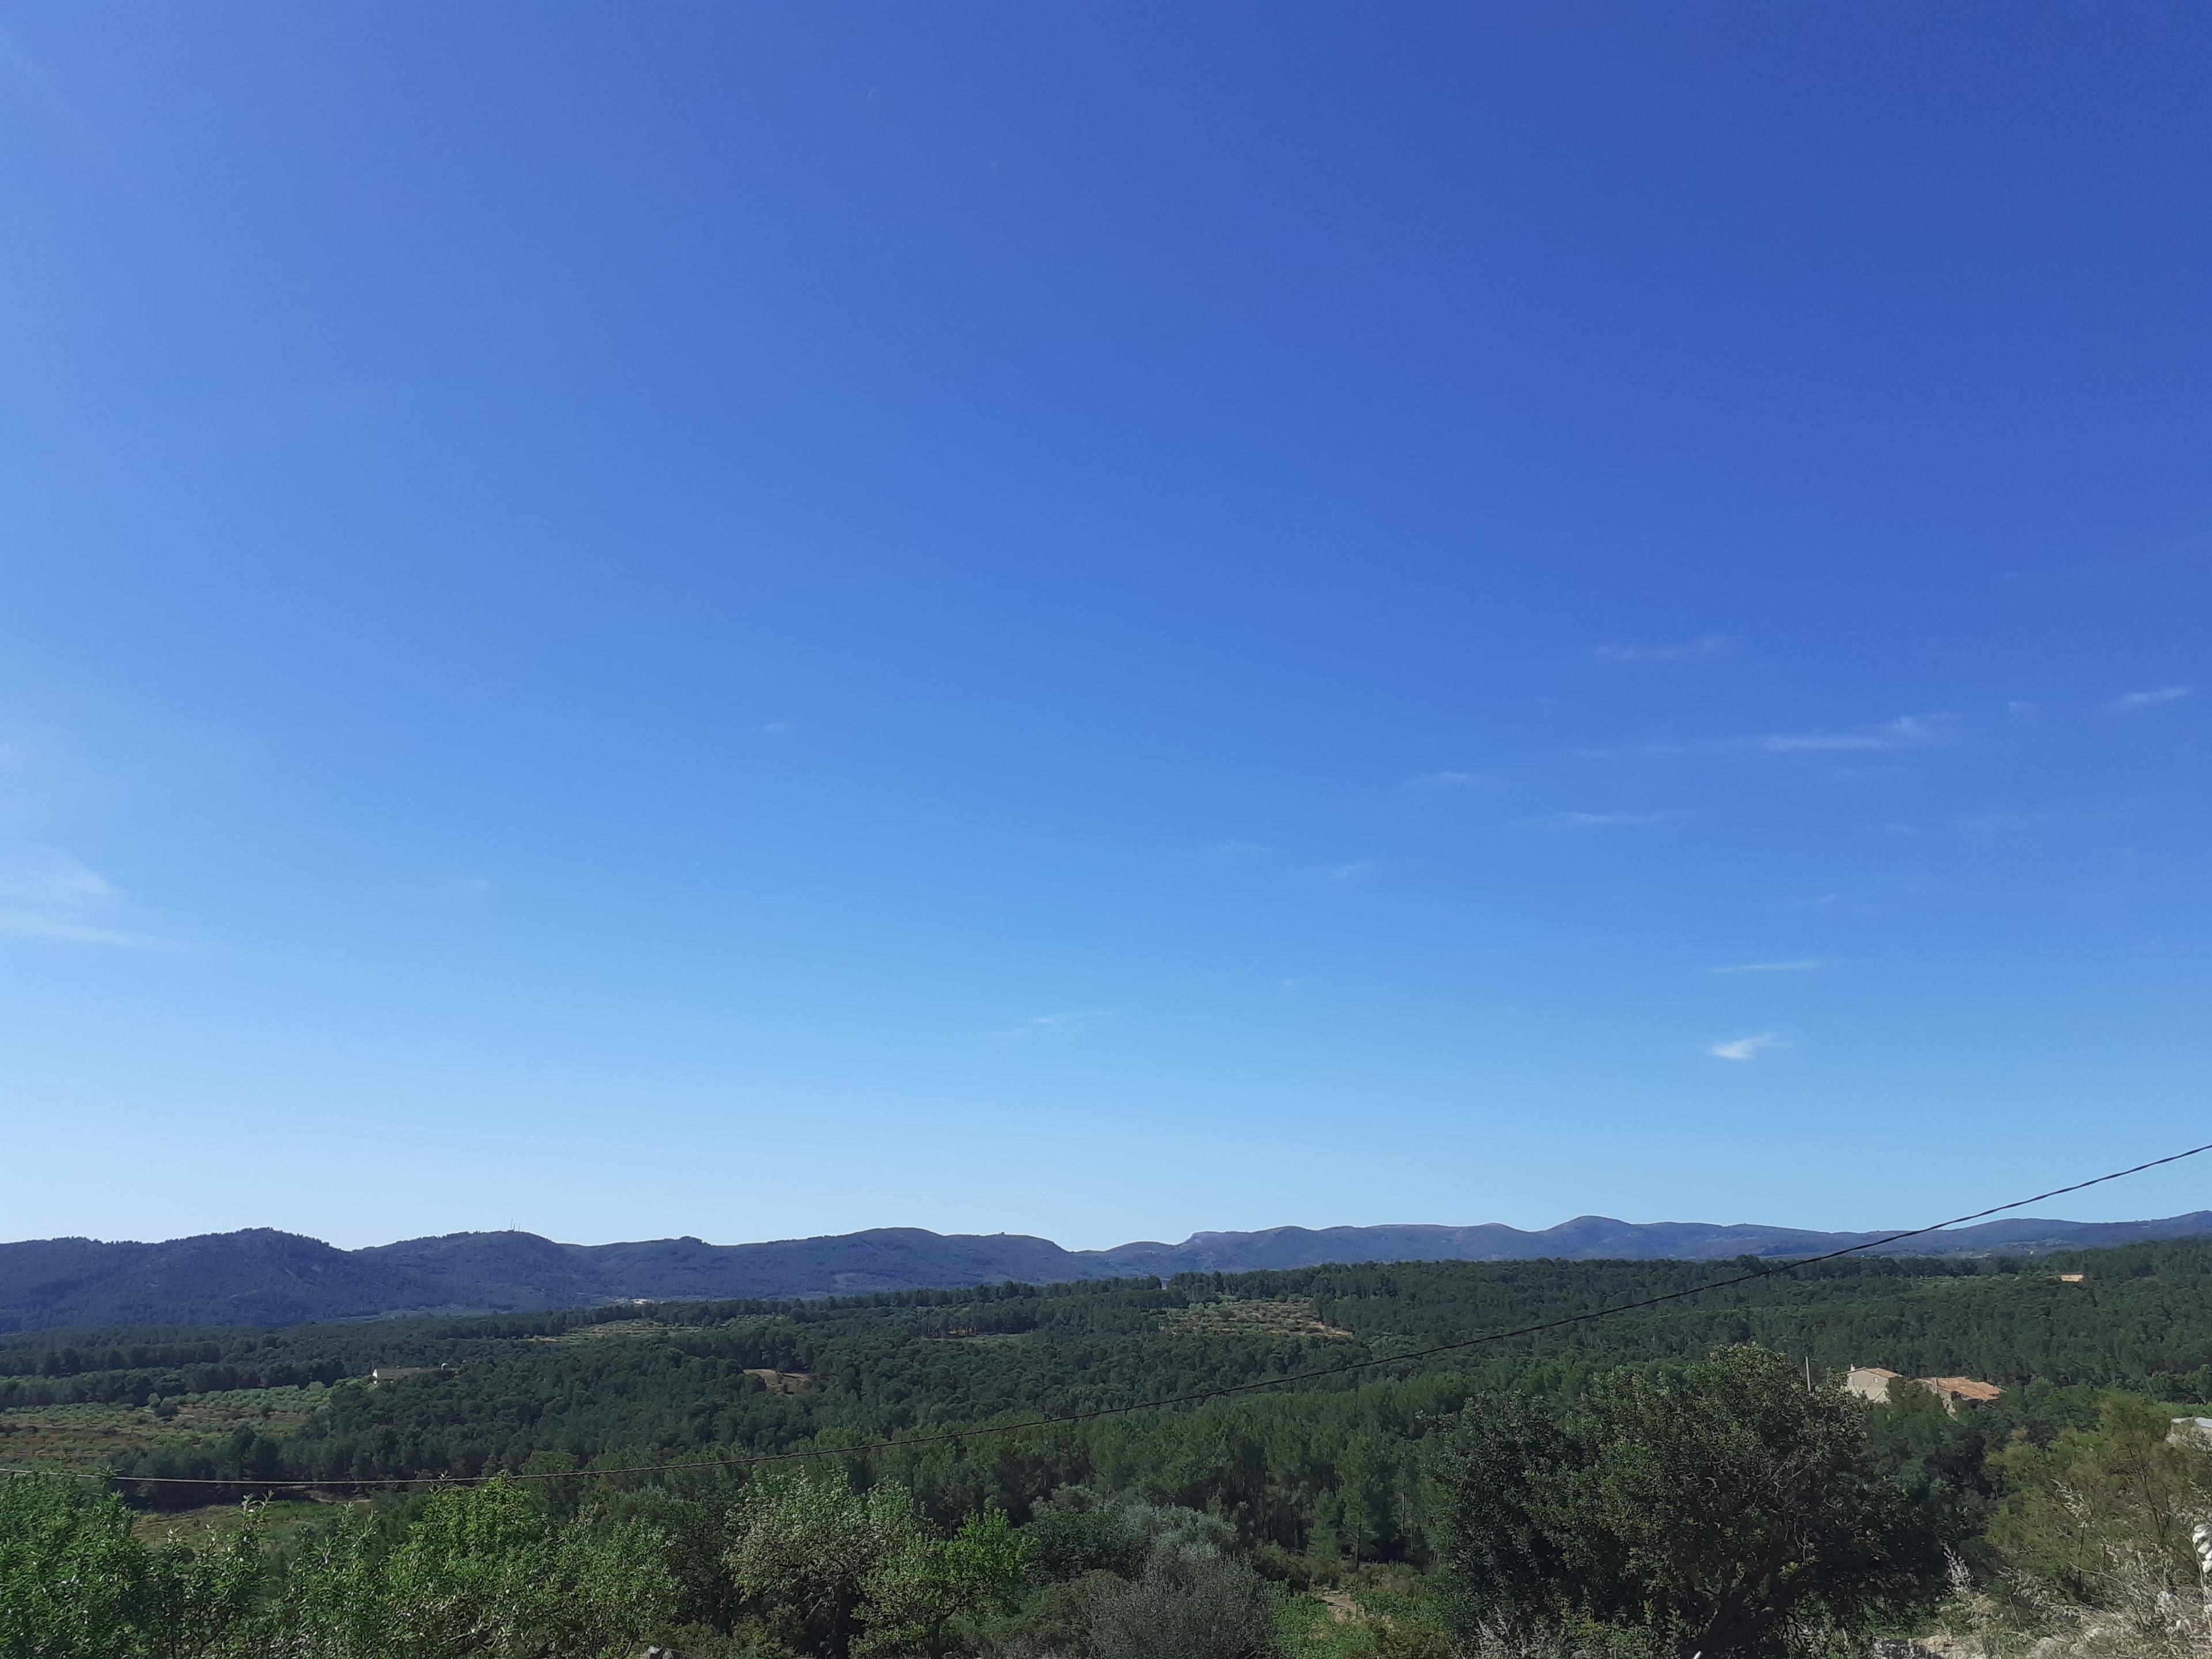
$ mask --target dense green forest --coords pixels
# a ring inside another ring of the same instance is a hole
[[[111,1463],[119,1475],[332,1481],[523,1470],[535,1458],[636,1462],[713,1452],[752,1456],[909,1435],[953,1424],[1075,1414],[1279,1378],[1285,1387],[1211,1412],[1152,1413],[1008,1439],[1025,1455],[1107,1458],[1157,1437],[1164,1447],[1214,1420],[1373,1422],[1397,1436],[1418,1416],[1451,1410],[1468,1376],[1536,1368],[1565,1387],[1592,1364],[1693,1356],[1723,1343],[1756,1342],[1806,1361],[1822,1376],[1872,1364],[1911,1375],[1968,1374],[2019,1392],[2126,1385],[2170,1401],[2212,1400],[2212,1241],[2144,1245],[2042,1261],[1849,1260],[1423,1362],[1392,1364],[1392,1355],[1711,1283],[1711,1265],[1621,1262],[1431,1263],[896,1295],[811,1304],[696,1304],[507,1317],[377,1322],[183,1336],[138,1331],[57,1333],[0,1343],[0,1449],[27,1451],[37,1407],[100,1404],[143,1416]],[[171,1431],[231,1404],[220,1441]],[[366,1376],[375,1367],[422,1368],[424,1374],[372,1387]],[[1358,1360],[1371,1368],[1304,1383],[1286,1379]],[[278,1390],[264,1419],[249,1396]],[[161,1502],[157,1488],[131,1486],[135,1501]],[[957,1462],[1012,1455],[979,1446]]]
[[[939,1607],[934,1643],[959,1624],[977,1651],[984,1603],[1091,1632],[1064,1650],[1097,1651],[1117,1614],[1080,1597],[1142,1591],[1148,1551],[1163,1550],[1162,1607],[1210,1583],[1254,1630],[1296,1620],[1285,1595],[1412,1596],[1391,1630],[1471,1630],[1501,1607],[1554,1621],[1620,1620],[1660,1603],[1640,1579],[1602,1605],[1567,1597],[1519,1556],[1510,1571],[1466,1540],[1499,1483],[1463,1475],[1498,1444],[1536,1446],[1511,1466],[1557,1469],[1557,1487],[1492,1524],[1528,1537],[1535,1514],[1581,1516],[1553,1529],[1571,1540],[1602,1534],[1600,1474],[1657,1459],[1681,1402],[1728,1395],[1707,1355],[1753,1354],[1783,1395],[1827,1402],[1850,1365],[1984,1378],[2004,1395],[1954,1419],[1917,1389],[1890,1407],[1759,1431],[1827,1448],[1827,1492],[1888,1492],[1883,1521],[1851,1523],[1896,1546],[1820,1615],[1904,1620],[1938,1595],[1944,1549],[1985,1576],[2033,1560],[2087,1597],[2100,1571],[2037,1495],[2125,1445],[2139,1463],[2183,1404],[2212,1400],[2212,1240],[2135,1246],[2066,1259],[1844,1260],[1492,1344],[1407,1358],[1483,1333],[1542,1324],[1711,1283],[1713,1264],[1601,1262],[1435,1263],[933,1292],[799,1304],[703,1304],[232,1332],[71,1331],[0,1342],[0,1464],[113,1475],[115,1491],[143,1516],[234,1502],[281,1482],[316,1483],[326,1514],[353,1513],[349,1572],[396,1572],[402,1544],[453,1501],[406,1489],[332,1509],[354,1481],[521,1476],[493,1519],[543,1548],[644,1552],[673,1573],[650,1619],[758,1653],[829,1651],[895,1626],[889,1607]],[[731,1541],[789,1525],[875,1536],[907,1578],[854,1584],[837,1617],[785,1609],[774,1646],[767,1589],[748,1589]],[[1036,1565],[1081,1536],[1078,1566],[1039,1581]],[[1446,1589],[1489,1585],[1455,1627]],[[1626,1380],[1706,1376],[1675,1395]],[[1677,1599],[1668,1619],[1711,1621]],[[1597,1583],[1587,1562],[1558,1583]]]

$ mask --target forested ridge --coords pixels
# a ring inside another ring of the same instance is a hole
[[[149,1443],[114,1464],[119,1474],[333,1481],[521,1470],[534,1457],[648,1459],[720,1449],[732,1455],[777,1454],[825,1438],[842,1444],[1006,1417],[1080,1414],[1370,1360],[1372,1368],[1248,1397],[1244,1411],[1295,1418],[1318,1408],[1298,1394],[1444,1405],[1462,1374],[1544,1363],[1566,1375],[1591,1364],[1693,1356],[1722,1343],[1755,1342],[1806,1360],[1822,1375],[1872,1364],[1911,1375],[1969,1374],[2008,1388],[2131,1385],[2170,1400],[2212,1399],[2212,1242],[2191,1240],[2040,1260],[1848,1259],[1413,1364],[1389,1364],[1392,1355],[1710,1284],[1712,1264],[1624,1262],[1417,1263],[886,1295],[819,1303],[717,1303],[221,1333],[82,1332],[16,1338],[0,1345],[0,1409],[96,1402],[145,1409],[228,1391],[309,1388],[314,1408],[285,1431],[234,1431],[216,1445]],[[1177,1433],[1169,1415],[1090,1430],[1118,1438]],[[374,1367],[425,1367],[428,1374],[370,1387],[362,1379]]]
[[[583,1308],[617,1303],[743,1297],[802,1298],[1017,1282],[1046,1284],[1196,1273],[1282,1271],[1344,1262],[1651,1260],[1800,1259],[1854,1246],[1877,1255],[2046,1256],[2051,1253],[2212,1235],[2212,1211],[2160,1218],[2106,1224],[2008,1217],[1892,1246],[1875,1233],[1826,1233],[1772,1226],[1668,1222],[1637,1224],[1586,1215],[1536,1232],[1489,1223],[1469,1227],[1402,1225],[1196,1233],[1178,1244],[1138,1241],[1103,1250],[1066,1250],[1048,1240],[1022,1235],[943,1235],[910,1227],[726,1246],[689,1237],[583,1246],[515,1231],[445,1235],[350,1250],[265,1228],[148,1243],[64,1238],[0,1243],[0,1333],[122,1323],[276,1328],[314,1321]]]

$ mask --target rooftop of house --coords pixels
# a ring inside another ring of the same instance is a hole
[[[1919,1379],[1923,1385],[1941,1395],[1978,1402],[1995,1400],[2004,1391],[1999,1387],[1966,1376],[1939,1376]]]

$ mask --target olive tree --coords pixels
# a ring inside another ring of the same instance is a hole
[[[845,1659],[864,1626],[862,1611],[871,1584],[912,1554],[922,1539],[910,1499],[903,1489],[888,1483],[856,1493],[841,1472],[823,1477],[762,1483],[747,1490],[732,1516],[732,1541],[726,1558],[732,1577],[747,1601],[791,1639],[817,1644],[837,1659]]]
[[[1877,1476],[1865,1444],[1862,1406],[1835,1389],[1810,1389],[1781,1356],[1750,1346],[1723,1347],[1689,1367],[1623,1368],[1598,1376],[1577,1407],[1552,1413],[1511,1397],[1473,1402],[1439,1462],[1441,1565],[1468,1629],[1486,1620],[1578,1621],[1639,1629],[1705,1659],[1779,1654],[1792,1628],[1814,1623],[1853,1629],[1936,1599],[1945,1584],[1942,1530],[1934,1515],[1903,1488]]]

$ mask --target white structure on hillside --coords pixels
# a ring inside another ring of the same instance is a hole
[[[1904,1378],[1899,1373],[1880,1367],[1856,1367],[1848,1371],[1844,1385],[1847,1391],[1875,1404],[1889,1404],[1895,1397],[1893,1389],[1900,1381],[1925,1389],[1941,1401],[1946,1411],[1955,1416],[1960,1404],[1977,1405],[1996,1399],[2003,1392],[1999,1387],[1964,1376]]]
[[[1879,1367],[1852,1368],[1847,1374],[1844,1386],[1847,1391],[1876,1404],[1888,1403],[1890,1385],[1900,1379],[1900,1374]]]

